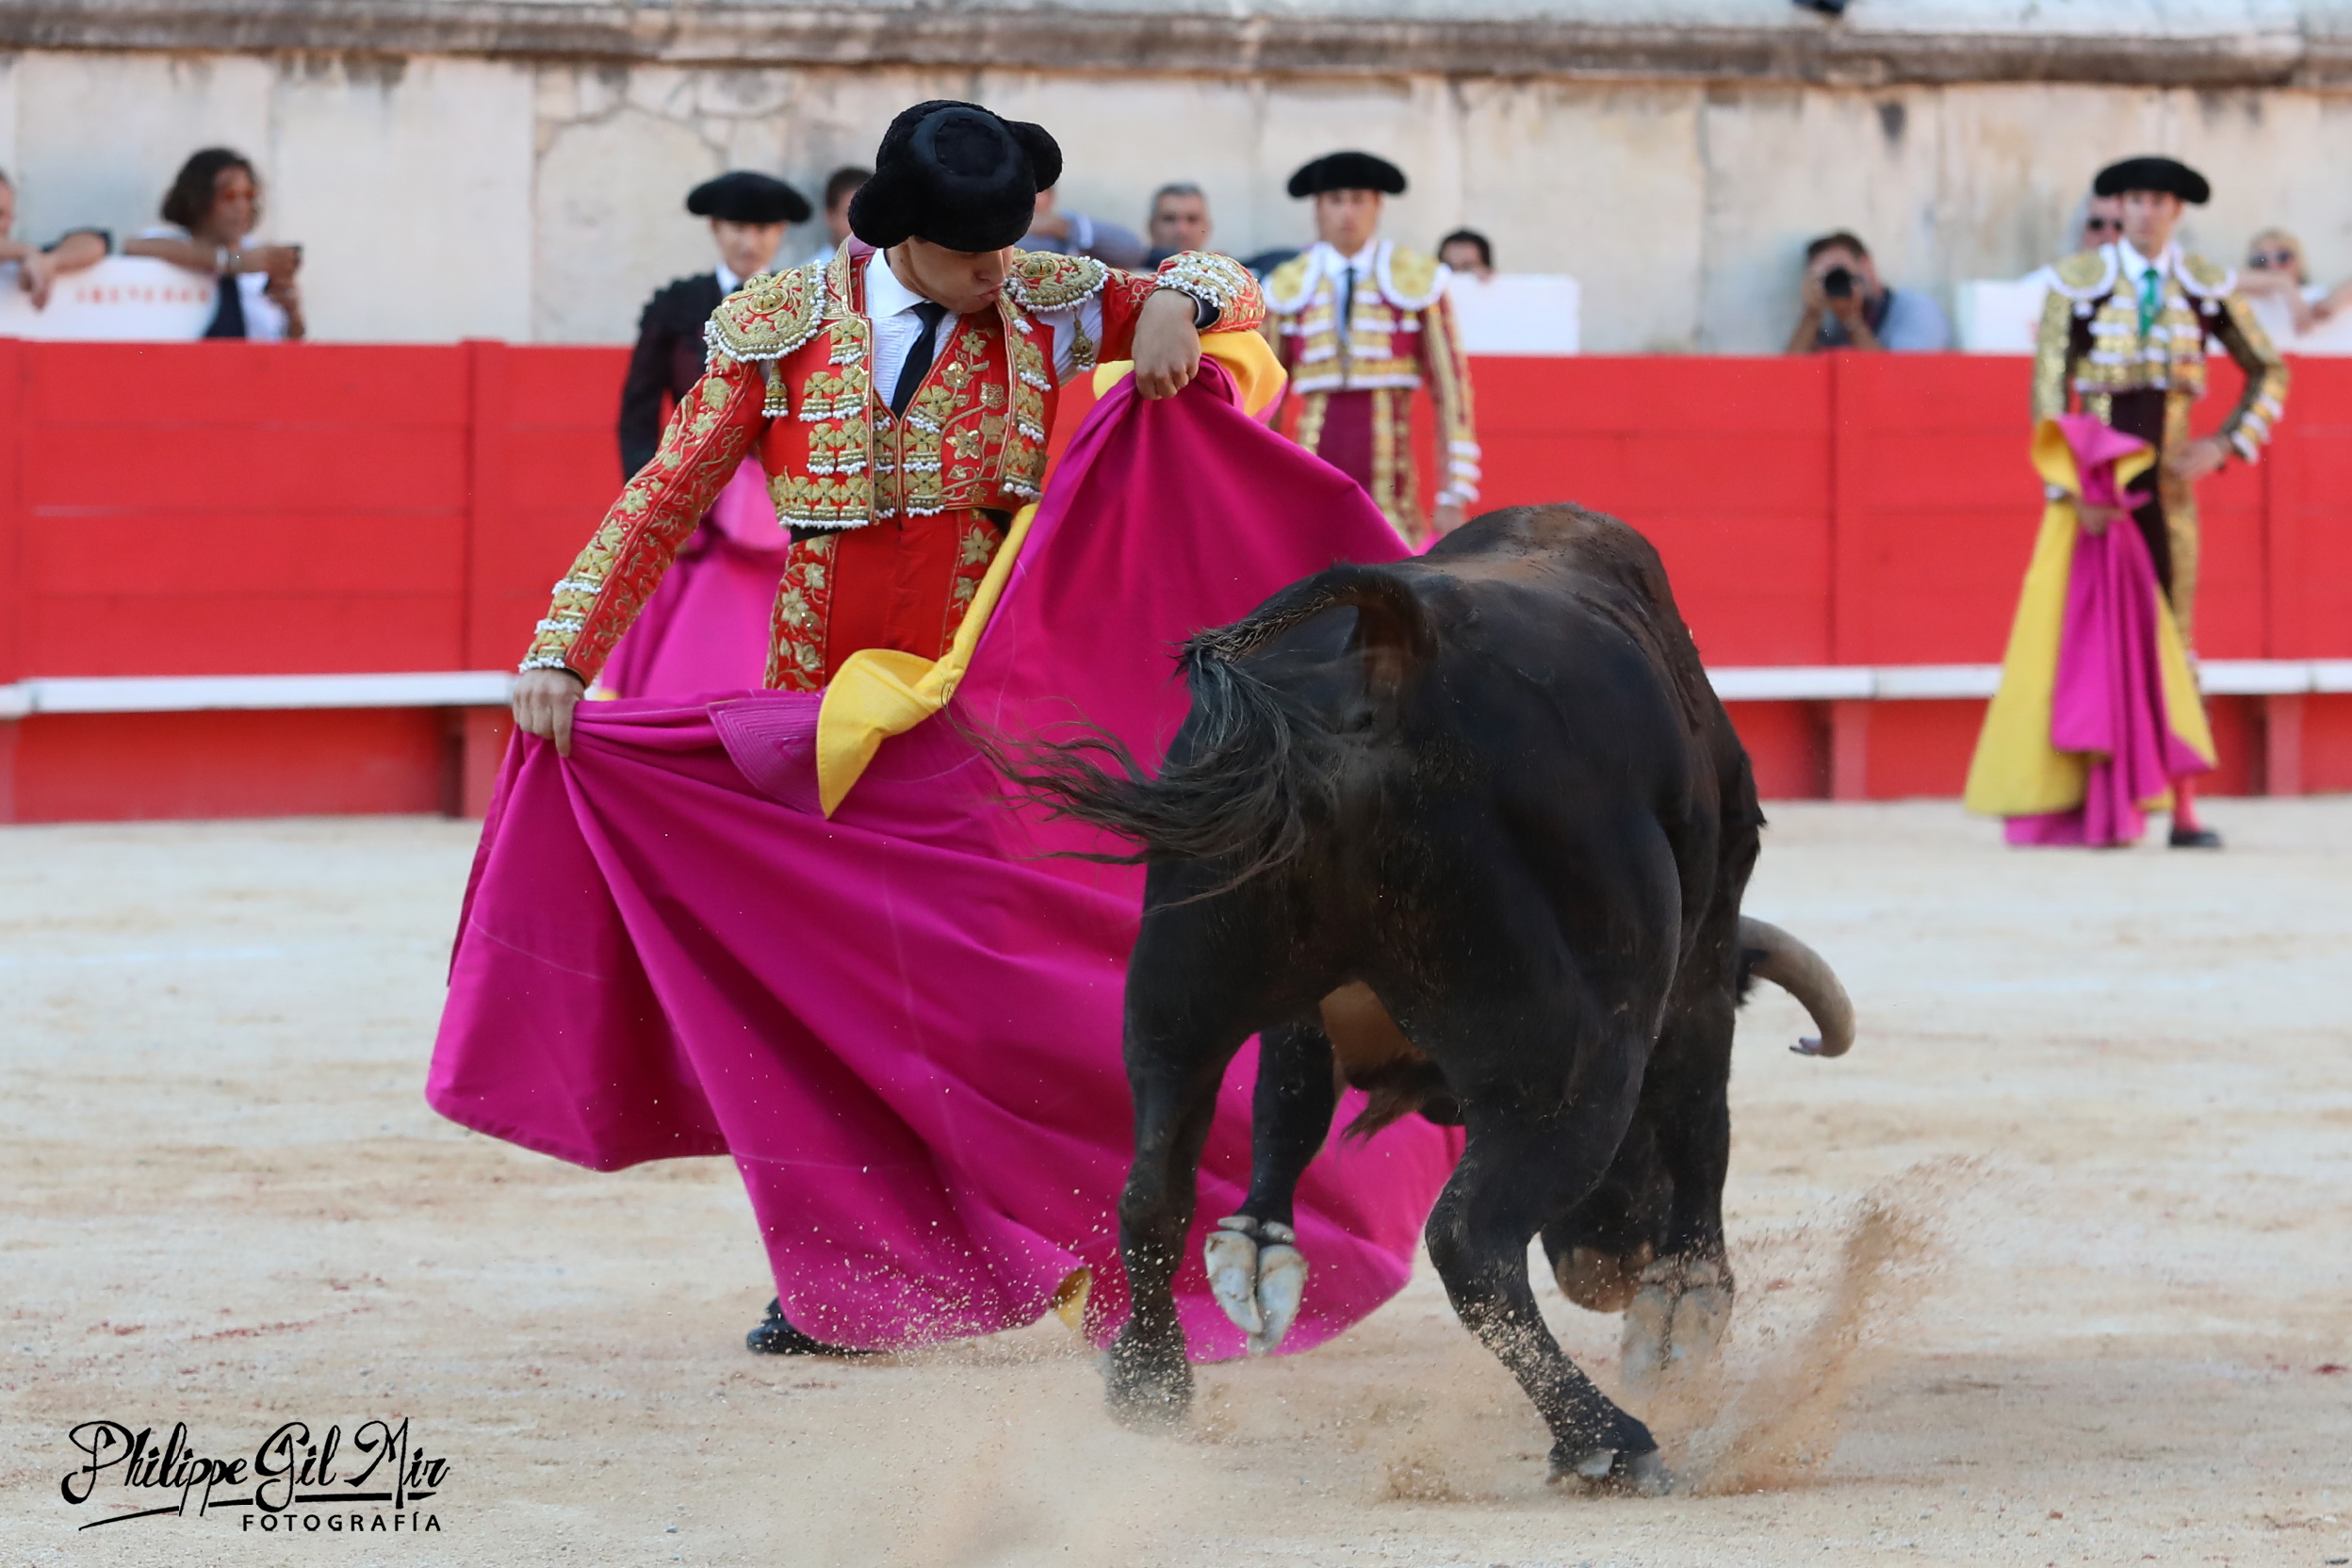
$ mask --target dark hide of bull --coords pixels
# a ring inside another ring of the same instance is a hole
[[[1127,837],[1148,867],[1145,910],[1126,985],[1124,1052],[1135,1100],[1136,1157],[1119,1209],[1135,1311],[1109,1356],[1110,1400],[1133,1419],[1181,1415],[1192,1387],[1169,1285],[1195,1207],[1195,1176],[1218,1083],[1240,1045],[1262,1033],[1263,1066],[1254,1099],[1254,1181],[1236,1230],[1286,1242],[1297,1179],[1331,1131],[1341,1076],[1373,1090],[1372,1122],[1420,1109],[1466,1128],[1466,1152],[1428,1221],[1428,1247],[1461,1318],[1510,1368],[1553,1431],[1553,1477],[1636,1486],[1660,1478],[1653,1435],[1566,1359],[1541,1318],[1527,1272],[1527,1242],[1540,1232],[1571,1295],[1613,1311],[1647,1292],[1654,1355],[1674,1331],[1702,1338],[1730,1306],[1721,1207],[1728,1144],[1726,1087],[1740,972],[1740,908],[1762,823],[1745,753],[1710,689],[1651,545],[1616,520],[1563,505],[1482,515],[1416,561],[1334,568],[1283,590],[1246,621],[1195,637],[1182,656],[1195,703],[1157,779],[1142,777],[1112,742],[1039,748],[1009,771],[1062,812]]]

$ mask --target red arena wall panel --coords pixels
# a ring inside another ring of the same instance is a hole
[[[322,814],[456,812],[466,804],[454,789],[457,756],[447,714],[428,709],[138,713],[37,714],[17,722],[15,818],[25,822],[260,817]]]
[[[0,685],[41,678],[430,672],[511,668],[559,577],[619,489],[614,430],[623,350],[472,343],[429,347],[0,343]],[[1572,500],[1624,517],[1655,540],[1710,667],[1987,665],[1999,660],[2041,505],[2026,453],[2028,362],[2001,356],[1838,355],[1779,358],[1487,358],[1474,366],[1485,471],[1483,506]],[[0,820],[480,808],[507,727],[495,710],[35,715],[0,724]],[[2204,521],[2197,643],[2212,660],[2352,660],[2352,361],[2299,361],[2281,435],[2261,466],[2235,465],[2200,489]],[[1984,708],[1981,700],[1735,701],[1766,795],[1956,795]],[[2222,762],[2213,791],[2352,789],[2352,694],[2214,698]],[[2219,360],[2199,420],[2210,429],[2236,396],[2238,372]],[[1057,446],[1091,401],[1083,383],[1065,397]]]

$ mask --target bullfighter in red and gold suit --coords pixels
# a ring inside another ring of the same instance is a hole
[[[574,707],[746,454],[756,454],[792,544],[772,612],[766,686],[816,693],[860,650],[894,650],[930,661],[946,654],[1019,510],[1041,495],[1057,389],[1066,377],[1101,360],[1132,359],[1137,391],[1150,399],[1176,394],[1198,373],[1201,333],[1258,331],[1265,313],[1248,270],[1222,256],[1184,252],[1148,278],[1115,273],[1094,259],[1012,250],[1062,168],[1059,149],[1041,126],[1004,121],[977,105],[934,100],[894,120],[849,214],[853,235],[829,260],[755,279],[723,303],[708,325],[709,369],[678,403],[653,460],[635,475],[564,578],[523,661],[514,697],[517,726],[569,755]],[[747,1343],[768,1353],[825,1353],[773,1303]]]
[[[774,608],[766,685],[814,692],[857,650],[886,647],[935,660],[946,650],[1016,512],[1041,493],[1058,384],[1102,359],[1133,359],[1146,396],[1173,394],[1198,369],[1200,333],[1256,331],[1264,321],[1261,296],[1248,271],[1223,256],[1184,252],[1147,277],[1117,273],[1090,258],[1014,251],[1040,190],[1059,177],[1060,151],[1041,126],[1004,121],[975,105],[935,100],[895,120],[849,213],[854,236],[830,258],[755,280],[722,304],[709,325],[710,368],[677,408],[655,459],[631,481],[564,578],[524,661],[515,710],[524,729],[567,742],[571,703],[600,667],[708,507],[747,453],[757,453],[792,545]]]
[[[1270,333],[1299,402],[1296,430],[1298,441],[1359,482],[1408,543],[1423,544],[1433,531],[1418,501],[1412,436],[1413,394],[1426,384],[1435,410],[1439,483],[1435,498],[1434,533],[1450,532],[1478,497],[1480,466],[1468,370],[1445,292],[1449,270],[1432,257],[1376,237],[1383,198],[1406,190],[1405,175],[1395,165],[1367,154],[1343,151],[1314,160],[1295,172],[1287,188],[1294,198],[1314,197],[1318,243],[1268,274],[1266,290]]]

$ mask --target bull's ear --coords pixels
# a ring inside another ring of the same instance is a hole
[[[1337,587],[1334,598],[1357,609],[1357,622],[1348,647],[1360,660],[1368,691],[1378,701],[1392,699],[1416,668],[1434,652],[1434,637],[1425,607],[1407,583],[1386,573],[1366,568]]]

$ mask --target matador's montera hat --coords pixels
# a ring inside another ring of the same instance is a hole
[[[2094,182],[2093,194],[2098,197],[2114,197],[2134,189],[2172,194],[2190,204],[2203,204],[2210,199],[2211,189],[2206,178],[2181,162],[2165,156],[2148,155],[2123,159],[2100,171]]]
[[[1374,155],[1357,151],[1334,152],[1308,162],[1293,173],[1286,188],[1292,198],[1302,198],[1340,189],[1367,189],[1389,195],[1402,195],[1408,187],[1405,174],[1397,166]]]
[[[687,211],[694,216],[747,224],[795,223],[806,221],[812,214],[810,204],[796,188],[780,179],[757,172],[730,171],[694,188],[686,201]]]
[[[899,114],[880,141],[874,173],[851,199],[847,219],[856,237],[880,249],[916,237],[957,252],[988,252],[1011,246],[1026,234],[1034,218],[1036,194],[1059,181],[1062,155],[1054,138],[1037,124],[1007,121],[976,104],[939,99],[920,104]]]

